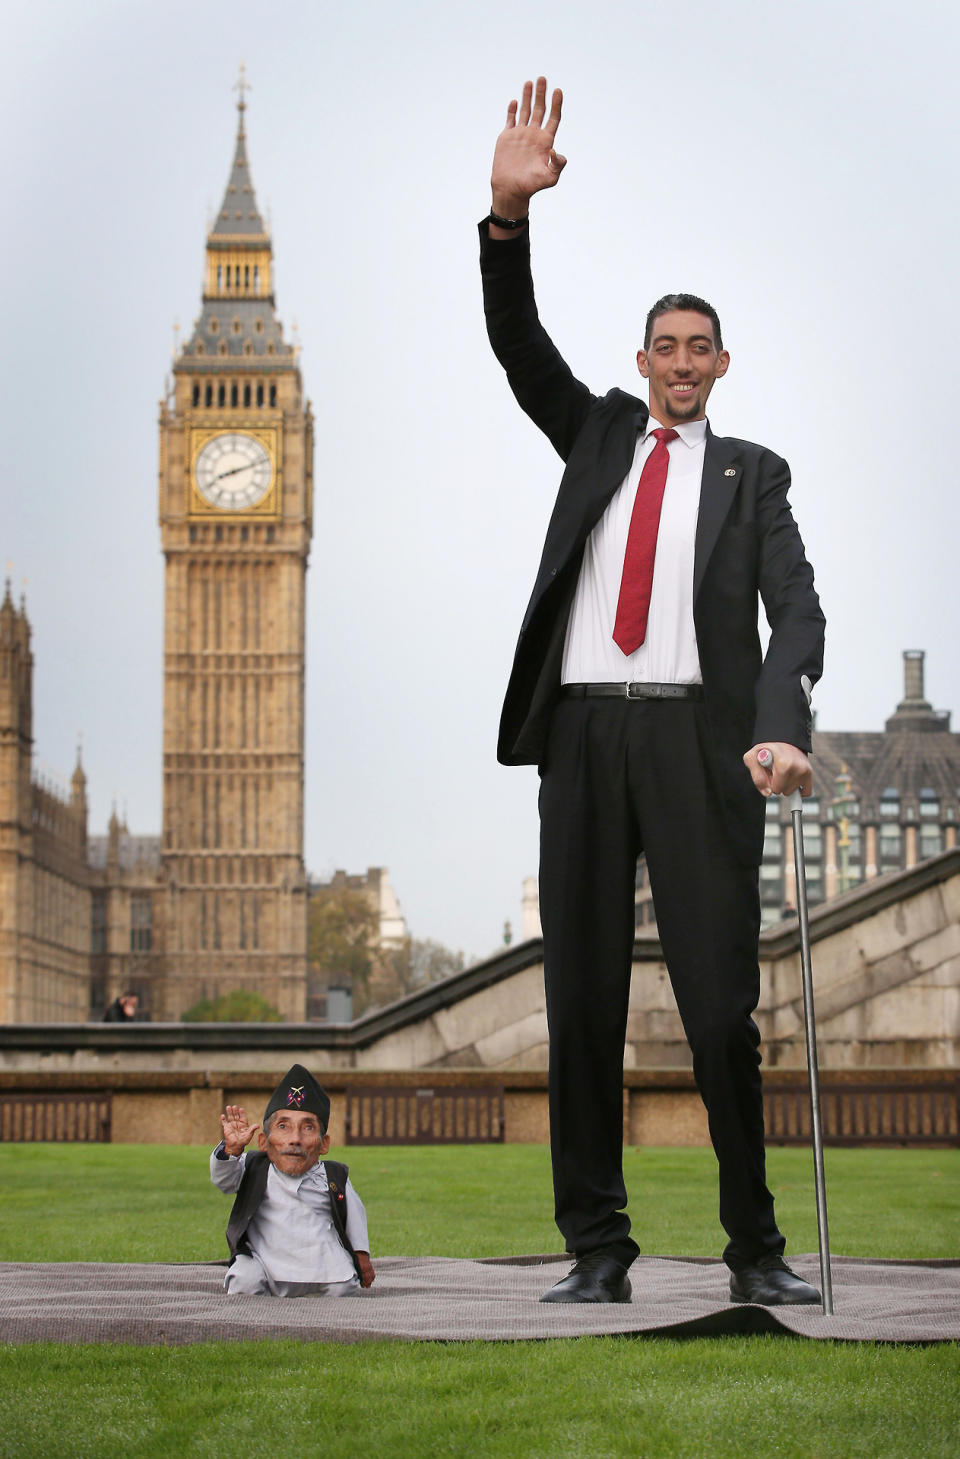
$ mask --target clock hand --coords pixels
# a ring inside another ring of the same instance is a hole
[[[213,478],[214,483],[221,481],[228,477],[239,473],[246,470],[253,470],[258,463],[254,462],[249,462],[237,467],[232,468],[220,473]]]

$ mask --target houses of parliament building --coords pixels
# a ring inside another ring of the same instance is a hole
[[[246,152],[244,87],[241,80],[236,144],[226,192],[207,238],[201,315],[174,363],[172,389],[159,408],[159,524],[165,560],[162,835],[134,836],[113,814],[106,837],[89,835],[85,775],[79,759],[66,797],[32,774],[32,646],[26,606],[14,604],[8,585],[0,610],[0,1022],[80,1021],[101,1016],[104,1006],[126,988],[139,994],[141,1013],[155,1020],[175,1020],[194,1002],[239,988],[255,989],[291,1021],[306,1016],[307,888],[303,857],[305,578],[312,531],[313,427],[293,344],[285,342],[274,306],[271,240],[255,198]]]

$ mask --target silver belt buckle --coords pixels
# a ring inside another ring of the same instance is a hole
[[[632,683],[628,681],[624,684],[625,692],[625,696],[628,700],[637,701],[647,698],[656,697],[650,691],[650,686],[635,681]],[[635,689],[640,692],[632,693],[630,689]]]

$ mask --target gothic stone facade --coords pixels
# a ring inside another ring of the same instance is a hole
[[[87,887],[87,812],[85,775],[78,761],[68,797],[32,776],[32,668],[31,633],[25,607],[14,607],[8,582],[0,613],[0,1022],[71,1021],[86,1018],[89,1003],[90,899]]]
[[[79,761],[67,796],[32,776],[32,661],[29,623],[7,595],[0,613],[0,1022],[71,1021],[97,1016],[126,987],[140,994],[141,1013],[155,1020],[176,1020],[191,1003],[244,987],[257,990],[290,1021],[305,1017],[307,973],[306,879],[303,861],[305,579],[312,529],[312,419],[293,345],[286,343],[274,309],[272,243],[258,209],[248,171],[242,85],[236,145],[226,193],[207,240],[202,312],[174,366],[173,385],[160,409],[159,525],[165,558],[163,824],[160,838],[134,836],[113,816],[107,837],[87,838],[86,781]]]
[[[161,409],[159,519],[166,562],[165,607],[162,869],[166,891],[162,1017],[175,1019],[190,1002],[241,987],[256,989],[288,1019],[304,1018],[306,997],[306,880],[303,861],[305,579],[312,528],[312,420],[293,346],[285,342],[274,309],[271,244],[249,181],[242,93],[235,156],[224,200],[208,237],[202,313],[174,368],[174,392]]]

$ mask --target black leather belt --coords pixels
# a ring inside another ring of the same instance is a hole
[[[625,682],[600,682],[596,683],[575,683],[562,685],[560,693],[563,698],[609,697],[636,700],[684,700],[703,701],[703,685],[696,684]]]

